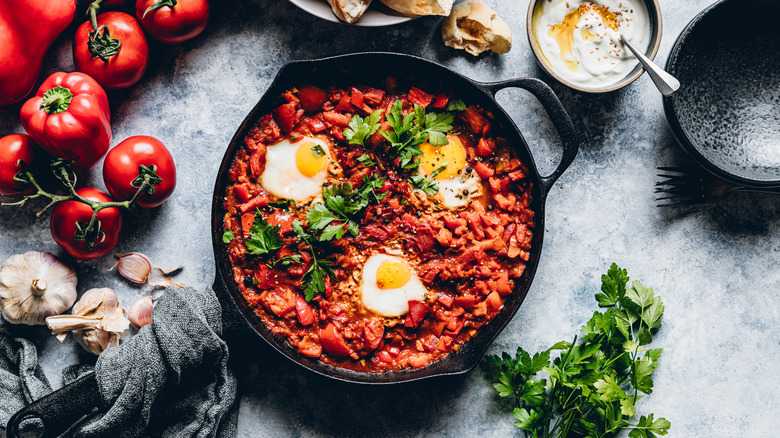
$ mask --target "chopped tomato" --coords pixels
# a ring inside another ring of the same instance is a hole
[[[297,102],[289,102],[289,103],[282,105],[275,109],[273,113],[275,121],[284,132],[292,132],[299,118],[297,112]]]
[[[373,350],[377,348],[382,340],[384,333],[384,327],[380,321],[376,320],[371,320],[366,323],[364,330],[364,335],[366,347],[371,350]]]
[[[351,90],[351,94],[350,98],[351,104],[359,108],[362,108],[364,104],[364,100],[363,93],[359,90],[358,89],[353,87]]]
[[[495,147],[495,140],[491,139],[487,139],[483,137],[479,140],[476,152],[478,156],[488,156],[492,154]]]
[[[235,185],[234,189],[237,199],[243,203],[247,202],[251,197],[251,195],[247,184]]]
[[[329,96],[327,92],[317,87],[309,85],[304,85],[298,88],[298,97],[300,100],[300,105],[306,112],[313,113],[321,110],[322,106],[328,101]]]
[[[255,214],[251,212],[242,215],[241,220],[242,225],[243,237],[246,239],[250,237],[250,233],[252,226],[254,222]]]
[[[434,96],[426,93],[420,89],[414,87],[408,92],[407,98],[411,103],[419,105],[424,108],[431,104],[434,98]]]
[[[386,93],[383,91],[378,89],[372,88],[363,94],[363,100],[367,103],[375,106],[380,104],[384,98]]]
[[[335,112],[331,111],[329,112],[323,112],[323,117],[325,121],[337,127],[344,128],[348,127],[350,119],[347,115],[342,114]]]
[[[477,162],[472,166],[476,172],[480,177],[485,179],[493,176],[495,172],[494,169],[490,168],[488,165],[483,162]]]
[[[436,98],[432,105],[432,107],[436,108],[441,109],[446,107],[449,101],[449,98],[445,95],[443,94],[439,94]]]
[[[298,353],[308,357],[316,358],[321,356],[323,350],[322,346],[319,341],[313,336],[307,334],[300,342],[298,346]]]
[[[343,337],[333,323],[329,323],[325,328],[321,330],[320,335],[322,346],[327,353],[334,357],[344,357],[349,355],[351,351]]]
[[[259,207],[264,207],[268,205],[268,194],[263,191],[256,196],[247,202],[239,206],[240,212],[245,213],[254,210]]]
[[[299,322],[303,325],[312,325],[315,321],[315,317],[313,309],[302,297],[296,295],[296,307],[297,315]]]
[[[405,323],[405,327],[413,328],[417,328],[421,323],[430,310],[430,308],[425,304],[419,301],[415,300],[409,300],[408,303],[409,309],[409,313],[406,319]]]
[[[468,107],[461,113],[461,117],[470,125],[472,132],[481,133],[488,122],[481,112],[479,108],[473,105]]]

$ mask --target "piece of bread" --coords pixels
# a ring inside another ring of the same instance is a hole
[[[340,19],[350,24],[356,22],[363,14],[369,6],[372,0],[328,0],[335,15]]]
[[[446,16],[450,14],[454,0],[381,0],[385,5],[402,14],[411,16],[438,15]]]
[[[475,56],[487,50],[502,54],[510,51],[512,38],[509,26],[494,11],[479,0],[468,0],[453,7],[451,13],[444,21],[442,25],[442,37],[445,44],[453,48],[462,49]]]

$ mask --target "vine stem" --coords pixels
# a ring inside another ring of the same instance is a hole
[[[69,193],[65,195],[48,192],[38,183],[33,172],[25,165],[15,178],[16,180],[29,183],[36,189],[36,193],[27,196],[16,202],[0,204],[0,206],[23,206],[32,199],[47,198],[50,202],[35,215],[40,218],[47,210],[62,202],[76,201],[87,205],[94,211],[85,229],[77,231],[75,239],[80,240],[79,235],[90,244],[100,235],[100,222],[97,216],[102,209],[113,208],[129,210],[134,208],[138,199],[142,193],[148,191],[162,180],[153,169],[150,173],[147,168],[143,173],[139,168],[139,176],[141,182],[131,200],[103,202],[90,200],[78,194],[76,190],[77,176],[69,171],[68,167],[69,163],[58,160],[52,163],[52,170],[55,176],[67,189]]]
[[[103,0],[96,0],[89,5],[88,11],[90,18],[91,23],[93,27],[93,31],[97,32],[98,28],[97,21],[97,12],[100,8]]]

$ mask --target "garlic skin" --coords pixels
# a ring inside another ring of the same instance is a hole
[[[88,290],[74,306],[72,315],[53,316],[46,319],[47,325],[62,343],[68,331],[71,331],[76,341],[86,350],[94,354],[98,355],[111,346],[117,346],[122,335],[129,327],[130,323],[127,317],[127,312],[120,304],[116,292],[108,288],[101,288]]]
[[[181,266],[175,269],[166,271],[158,267],[153,267],[150,259],[145,254],[134,252],[126,254],[116,254],[119,259],[115,265],[120,275],[132,282],[140,284],[147,283],[151,288],[175,286],[181,288],[185,288],[184,284],[175,281],[165,275],[180,270]]]
[[[155,297],[151,296],[147,296],[139,299],[131,306],[128,312],[128,318],[130,322],[134,327],[139,328],[152,323],[152,314],[154,306],[154,301]]]
[[[23,254],[15,255],[6,260],[0,268],[0,308],[6,320],[14,324],[40,325],[44,324],[47,317],[61,314],[73,305],[77,296],[76,288],[77,282],[77,277],[74,269],[63,263],[55,256],[46,252],[29,251]]]

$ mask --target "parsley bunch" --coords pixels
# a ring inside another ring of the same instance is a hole
[[[307,245],[312,257],[312,264],[302,277],[302,284],[304,287],[304,297],[307,302],[311,301],[316,295],[324,295],[326,287],[325,284],[325,278],[329,276],[332,277],[335,275],[331,267],[331,262],[327,260],[321,260],[317,258],[315,250],[311,242],[313,238],[312,234],[308,233],[304,230],[301,222],[295,219],[292,223],[292,228],[299,240],[303,242]]]
[[[652,376],[663,349],[646,349],[642,347],[652,342],[652,330],[660,328],[664,308],[661,298],[636,280],[627,287],[629,279],[627,272],[613,263],[602,279],[602,292],[595,295],[600,307],[608,308],[604,313],[598,312],[581,328],[582,336],[578,344],[576,335],[573,342],[559,342],[545,351],[532,355],[519,347],[514,357],[506,353],[501,356],[489,356],[486,363],[495,387],[501,397],[512,397],[517,405],[514,410],[515,424],[533,437],[580,437],[599,438],[614,437],[622,430],[629,430],[630,438],[654,438],[668,433],[671,423],[664,418],[655,419],[653,414],[637,417],[636,404],[644,395],[652,393],[653,383]],[[560,355],[551,361],[551,353],[559,349]]]
[[[401,102],[397,100],[385,117],[393,129],[380,131],[385,138],[391,143],[391,154],[393,158],[400,157],[400,164],[403,169],[413,169],[419,166],[418,156],[423,154],[418,145],[427,142],[434,145],[444,145],[448,143],[446,133],[453,129],[454,115],[448,112],[439,113],[431,112],[427,113],[423,107],[415,104],[413,112],[404,116]]]
[[[307,214],[307,218],[310,228],[318,233],[318,241],[326,241],[342,238],[347,231],[354,236],[358,236],[358,223],[354,219],[356,215],[367,207],[372,200],[379,202],[386,196],[386,192],[377,195],[376,189],[382,188],[385,178],[379,178],[375,175],[363,178],[363,183],[356,191],[349,182],[343,182],[323,188],[322,192],[324,204],[320,203],[314,204]]]
[[[349,123],[349,128],[345,129],[343,133],[346,140],[351,144],[364,145],[366,139],[375,133],[379,128],[383,110],[375,110],[367,117],[365,119],[358,115],[353,115]]]

